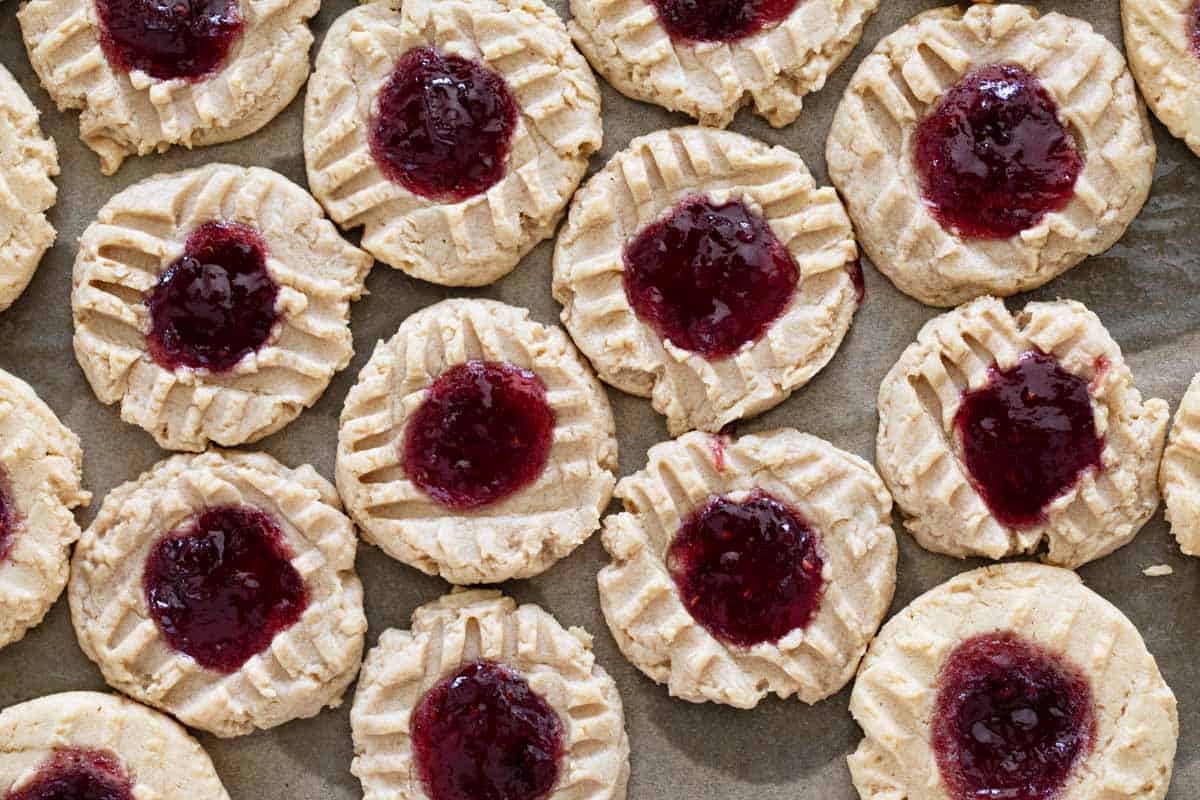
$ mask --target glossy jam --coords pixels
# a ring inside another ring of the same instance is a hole
[[[653,0],[661,23],[673,40],[684,42],[731,42],[752,35],[785,19],[796,7],[800,0]]]
[[[1070,489],[1085,471],[1100,468],[1103,441],[1097,436],[1088,381],[1062,369],[1054,357],[1040,352],[1028,352],[1008,369],[991,368],[987,386],[963,394],[955,422],[966,465],[974,484],[996,518],[1005,525],[1018,528],[1033,526],[1045,521],[1044,508],[1048,503]]]
[[[105,750],[71,748],[58,750],[40,766],[30,781],[4,795],[4,800],[133,800],[133,785],[116,755]]]
[[[682,201],[668,216],[646,227],[625,247],[624,290],[637,316],[673,345],[713,359],[729,356],[746,344],[759,339],[790,303],[800,277],[793,259],[760,216],[736,200],[717,206],[701,196]]]
[[[955,800],[1050,800],[1058,796],[1077,764],[1090,752],[1096,731],[1090,685],[1077,669],[1049,652],[1011,632],[998,632],[968,639],[953,652],[940,670],[935,714],[932,726],[934,749],[941,777]]]
[[[205,510],[159,540],[148,555],[144,573],[144,589],[149,611],[168,643],[209,670],[232,673],[269,646],[276,635],[299,620],[308,603],[304,581],[293,566],[279,526],[271,516],[250,506],[223,506]]]
[[[455,509],[468,510],[496,503],[534,482],[541,474],[549,458],[556,418],[546,399],[546,386],[534,372],[506,363],[474,360],[452,367],[436,379],[406,427],[402,464],[406,475],[439,504]]]
[[[401,57],[379,95],[371,125],[369,143],[373,157],[388,178],[420,196],[442,202],[460,201],[486,191],[503,177],[512,136],[517,120],[518,105],[502,76],[479,63],[426,48],[416,48]]]
[[[238,0],[94,0],[100,24],[100,42],[106,58],[113,67],[124,72],[139,70],[159,80],[181,79],[199,81],[217,71],[224,63],[244,27]]]
[[[560,772],[564,744],[562,722],[551,707],[519,674],[492,662],[478,661],[466,664],[431,689],[420,700],[412,716],[411,730],[414,759],[429,800],[542,800],[555,788]]]
[[[19,518],[15,505],[10,481],[4,470],[0,467],[0,564],[4,561],[12,550],[15,540]]]
[[[740,503],[724,497],[715,497],[683,524],[669,547],[666,562],[684,604],[694,618],[715,636],[742,647],[777,641],[794,629],[806,627],[818,610],[823,592],[822,563],[818,534],[793,510],[764,492],[756,492]]]
[[[862,265],[860,259],[857,258],[847,265],[847,271],[850,277],[855,290],[857,305],[862,306],[866,299],[866,287],[865,278]]]
[[[229,371],[246,356],[265,345],[279,317],[275,309],[279,288],[266,267],[267,249],[260,235],[252,228],[236,223],[210,222],[196,229],[186,240],[184,254],[165,269],[145,301],[151,317],[151,329],[147,339],[150,352],[156,362],[168,370],[183,367],[209,370],[217,373]]]
[[[925,202],[944,227],[970,239],[1007,239],[1037,224],[1046,214],[1064,208],[1073,197],[1075,183],[1085,163],[1071,135],[1059,119],[1056,104],[1035,76],[1016,64],[989,65],[971,73],[946,92],[939,104],[919,125],[915,142],[915,160]]]
[[[1192,5],[1190,13],[1188,16],[1188,33],[1192,48],[1193,53],[1200,58],[1200,0],[1196,0]]]

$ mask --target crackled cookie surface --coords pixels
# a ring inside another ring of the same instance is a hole
[[[39,112],[7,69],[0,65],[0,310],[7,308],[20,296],[32,278],[44,253],[54,243],[56,232],[44,213],[56,202],[57,190],[51,178],[59,173],[57,150],[54,140],[42,134],[39,124]]]
[[[1149,107],[1177,138],[1181,138],[1195,153],[1200,154],[1200,27],[1200,15],[1194,0],[1122,0],[1121,10],[1126,49],[1133,74]]]
[[[197,796],[219,800],[229,799],[208,755],[181,726],[169,718],[119,696],[93,692],[70,692],[50,695],[9,707],[0,713],[0,795],[9,800],[129,800],[152,797],[174,800]]]
[[[785,429],[733,439],[696,431],[650,449],[648,467],[617,484],[626,511],[606,518],[603,542],[613,561],[599,572],[601,607],[621,651],[637,667],[658,683],[667,683],[671,694],[694,702],[717,702],[750,709],[769,693],[813,703],[838,691],[848,682],[891,601],[895,584],[896,542],[890,525],[891,497],[868,463],[812,436]]]
[[[496,591],[455,591],[414,611],[411,631],[387,630],[366,658],[350,716],[356,755],[351,771],[361,780],[366,800],[401,797],[453,800],[500,798],[507,800],[566,800],[583,796],[597,800],[624,800],[629,772],[629,748],[620,696],[612,679],[594,660],[589,634],[578,628],[565,629],[538,605],[518,605]]]
[[[99,157],[103,173],[114,174],[126,157],[166,151],[172,144],[193,147],[230,141],[250,135],[268,123],[291,102],[309,75],[308,52],[313,40],[306,21],[319,10],[319,0],[284,0],[270,4],[248,0],[195,0],[185,3],[162,3],[139,0],[29,0],[17,12],[30,60],[42,83],[60,109],[80,109],[80,137]]]
[[[688,114],[706,126],[725,127],[743,105],[750,104],[776,128],[793,122],[800,114],[803,96],[822,88],[830,74],[858,43],[864,23],[878,7],[878,0],[723,0],[701,3],[688,0],[571,0],[571,35],[596,70],[624,95]]]
[[[1077,302],[1031,303],[1014,316],[996,298],[981,298],[930,321],[885,378],[879,392],[878,467],[906,518],[905,525],[924,548],[951,555],[997,558],[1036,552],[1045,544],[1047,562],[1072,568],[1108,554],[1132,540],[1159,504],[1157,472],[1169,414],[1163,400],[1143,400],[1117,345],[1094,314]]]
[[[983,797],[1009,797],[1024,800],[1081,800],[1098,797],[1161,800],[1168,790],[1179,727],[1175,699],[1134,625],[1114,606],[1090,590],[1071,571],[1033,564],[1011,564],[970,571],[922,595],[883,627],[863,661],[851,698],[851,710],[865,737],[848,761],[854,783],[863,800],[903,797],[913,800],[972,800]]]
[[[0,648],[21,639],[30,628],[38,625],[60,595],[68,579],[70,548],[81,534],[71,510],[90,501],[90,494],[81,488],[82,453],[78,437],[64,426],[28,384],[0,369]]]
[[[553,291],[561,305],[564,324],[603,380],[627,392],[650,398],[674,435],[695,428],[712,431],[775,406],[824,367],[840,345],[859,303],[854,274],[857,252],[849,220],[833,188],[817,187],[802,160],[790,151],[729,132],[687,126],[634,139],[629,148],[615,155],[577,194],[555,249]]]
[[[1159,479],[1166,508],[1166,516],[1183,552],[1189,555],[1200,556],[1200,376],[1196,376],[1184,396],[1176,413],[1160,468]]]
[[[508,273],[535,244],[550,236],[602,139],[599,89],[584,59],[573,47],[559,16],[539,0],[413,0],[399,4],[374,2],[349,11],[333,24],[322,46],[305,104],[304,145],[310,187],[332,217],[345,228],[363,227],[362,246],[376,258],[415,277],[447,286],[487,285]]]
[[[344,241],[308,194],[275,171],[217,164],[195,170],[154,176],[119,193],[108,202],[82,236],[74,268],[72,300],[76,356],[98,398],[106,404],[120,403],[122,419],[146,429],[164,449],[202,451],[209,443],[230,446],[256,441],[285,426],[319,398],[334,374],[347,365],[353,354],[348,305],[362,294],[372,258]]]
[[[459,584],[491,583],[536,575],[564,557],[600,527],[600,514],[611,498],[617,454],[613,415],[603,390],[561,330],[531,321],[526,310],[487,300],[447,300],[408,317],[390,342],[380,342],[348,397],[342,414],[337,461],[337,485],[364,537],[396,559]]]
[[[324,706],[335,707],[359,668],[366,626],[361,585],[353,569],[357,541],[350,520],[343,515],[334,487],[308,466],[289,470],[267,455],[211,451],[202,455],[170,457],[137,479],[112,490],[75,550],[69,594],[73,621],[82,649],[100,668],[109,684],[138,700],[171,713],[189,726],[223,736],[237,736],[319,713]]]
[[[977,4],[924,12],[881,42],[859,67],[835,115],[826,152],[831,179],[843,195],[861,244],[873,263],[904,292],[929,305],[950,306],[987,294],[1005,296],[1040,286],[1091,255],[1105,251],[1119,239],[1147,199],[1157,154],[1145,112],[1121,53],[1085,21],[1014,4]]]

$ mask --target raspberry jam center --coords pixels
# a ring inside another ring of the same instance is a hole
[[[746,344],[760,338],[790,303],[799,280],[799,271],[791,256],[775,236],[764,219],[737,199],[718,206],[701,196],[686,199],[662,219],[646,227],[624,249],[624,288],[628,301],[639,318],[675,346],[715,359],[729,356]]]
[[[653,0],[661,23],[673,40],[685,42],[731,42],[758,32],[785,19],[797,5],[800,0]]]
[[[1035,226],[1048,213],[1063,209],[1074,195],[1074,185],[1085,164],[1073,138],[1058,117],[1057,106],[1035,75],[1012,63],[981,67],[948,90],[933,111],[920,123],[915,140],[915,161],[926,205],[943,226],[966,238],[1005,239]]]
[[[266,343],[279,317],[274,307],[280,288],[267,269],[267,248],[260,234],[252,228],[238,223],[209,222],[196,229],[187,239],[183,255],[162,273],[145,301],[152,321],[147,346],[156,363],[167,369],[182,367],[227,372]]]
[[[450,368],[433,382],[426,397],[408,422],[405,436],[402,465],[408,477],[439,504],[464,511],[495,503],[536,481],[549,459],[556,417],[546,400],[546,386],[535,373],[507,363],[474,360]]]
[[[72,748],[56,750],[38,769],[32,780],[4,795],[4,800],[133,800],[133,785],[116,755],[106,750]]]
[[[417,195],[440,202],[460,201],[484,192],[502,178],[519,109],[502,76],[479,63],[428,48],[416,48],[401,57],[379,95],[377,108],[371,121],[369,144],[375,161],[387,177]]]
[[[113,67],[124,72],[139,70],[158,80],[184,79],[195,82],[205,78],[221,67],[244,27],[238,0],[94,0],[100,24],[100,42],[106,58]]]
[[[1196,0],[1192,5],[1188,18],[1188,34],[1193,53],[1200,58],[1200,0]]]
[[[415,762],[430,800],[541,800],[551,792],[558,780],[563,750],[563,726],[557,714],[542,697],[535,693],[523,677],[493,662],[478,661],[466,664],[426,692],[413,713],[411,732]]]
[[[1044,506],[1070,489],[1087,470],[1101,468],[1102,440],[1097,436],[1088,381],[1062,369],[1055,357],[1036,351],[1023,354],[1014,366],[1004,369],[991,367],[987,386],[963,393],[955,421],[965,463],[976,488],[999,522],[1015,528],[1030,527],[1045,521]]]
[[[171,647],[187,655],[209,670],[225,673],[235,672],[254,656],[267,649],[277,634],[298,622],[309,601],[303,580],[293,565],[280,528],[271,516],[250,506],[225,506],[206,509],[163,537],[153,547],[145,564],[144,589],[149,612]]]
[[[668,549],[666,563],[684,604],[693,617],[712,634],[734,644],[747,647],[766,642],[774,643],[796,628],[807,627],[819,608],[824,584],[818,535],[797,512],[760,490],[740,502],[717,496],[691,516],[681,527]]]
[[[15,543],[19,518],[15,505],[11,485],[5,470],[0,466],[0,563],[3,563],[10,553]]]
[[[1059,795],[1078,762],[1091,751],[1096,729],[1090,685],[1076,668],[1049,652],[1011,632],[998,632],[975,637],[960,644],[940,669],[933,727],[934,749],[941,777],[955,800],[1002,798],[1006,800],[1049,800]]]

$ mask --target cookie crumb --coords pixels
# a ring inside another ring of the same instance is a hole
[[[1174,574],[1174,570],[1171,566],[1164,564],[1147,567],[1141,571],[1145,577],[1164,577]]]

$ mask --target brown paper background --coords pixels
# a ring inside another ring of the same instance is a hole
[[[861,736],[847,711],[849,689],[812,707],[773,698],[750,712],[675,700],[621,658],[600,613],[594,576],[606,560],[597,536],[542,577],[503,586],[520,601],[540,603],[566,625],[581,625],[593,634],[599,662],[614,675],[624,699],[632,751],[631,800],[854,800],[844,759]],[[0,366],[29,381],[67,424],[83,437],[85,483],[96,499],[79,517],[88,524],[106,493],[166,456],[141,429],[121,423],[117,411],[96,401],[71,351],[70,274],[77,238],[112,194],[147,176],[220,161],[271,167],[304,186],[301,134],[302,96],[261,132],[238,143],[129,160],[114,178],[100,175],[96,157],[78,141],[77,114],[57,112],[33,75],[19,35],[13,0],[0,7],[0,56],[43,112],[42,125],[58,142],[60,154],[59,203],[49,214],[60,235],[23,298],[0,316]],[[1121,243],[1037,291],[1008,302],[1014,308],[1028,299],[1073,298],[1094,309],[1121,345],[1145,396],[1165,397],[1174,408],[1200,362],[1200,228],[1200,161],[1155,122],[1159,158],[1152,197]],[[1160,512],[1131,545],[1080,570],[1087,584],[1118,605],[1140,629],[1179,699],[1182,731],[1170,800],[1200,798],[1200,562],[1180,556]],[[741,426],[743,432],[792,425],[870,459],[876,430],[875,396],[882,377],[923,323],[937,313],[900,294],[878,272],[867,266],[868,297],[838,355],[814,381],[778,408]],[[531,308],[536,319],[556,323],[559,310],[549,291],[552,242],[537,247],[513,274],[484,290],[452,290],[420,283],[378,263],[367,281],[370,294],[351,309],[357,356],[312,409],[258,446],[292,466],[307,461],[332,478],[338,417],[344,398],[377,339],[390,337],[408,314],[451,295],[484,296]],[[234,800],[340,800],[362,796],[350,769],[349,692],[341,708],[264,733],[227,741],[201,736]],[[0,653],[0,707],[66,689],[105,689],[100,675],[77,647],[64,597],[41,626]],[[745,110],[731,128],[799,151],[821,184],[827,182],[823,150],[833,110],[859,60],[885,35],[937,0],[883,0],[857,48],[820,93],[808,98],[799,122],[776,131]],[[449,588],[363,545],[358,559],[370,622],[369,647],[387,627],[407,627],[411,611]],[[688,120],[625,98],[602,82],[605,145],[591,163],[594,170],[635,136]],[[667,438],[664,425],[646,402],[609,389],[619,427],[621,475],[643,467],[648,446]],[[976,564],[923,552],[897,527],[900,546],[898,591],[892,612],[941,581]],[[1118,0],[1064,0],[1036,5],[1085,17],[1112,41],[1121,44]],[[313,23],[319,42],[334,19],[353,5],[352,0],[327,0]],[[1141,569],[1161,563],[1175,568],[1171,577],[1147,579]],[[566,1],[551,0],[565,18]]]

